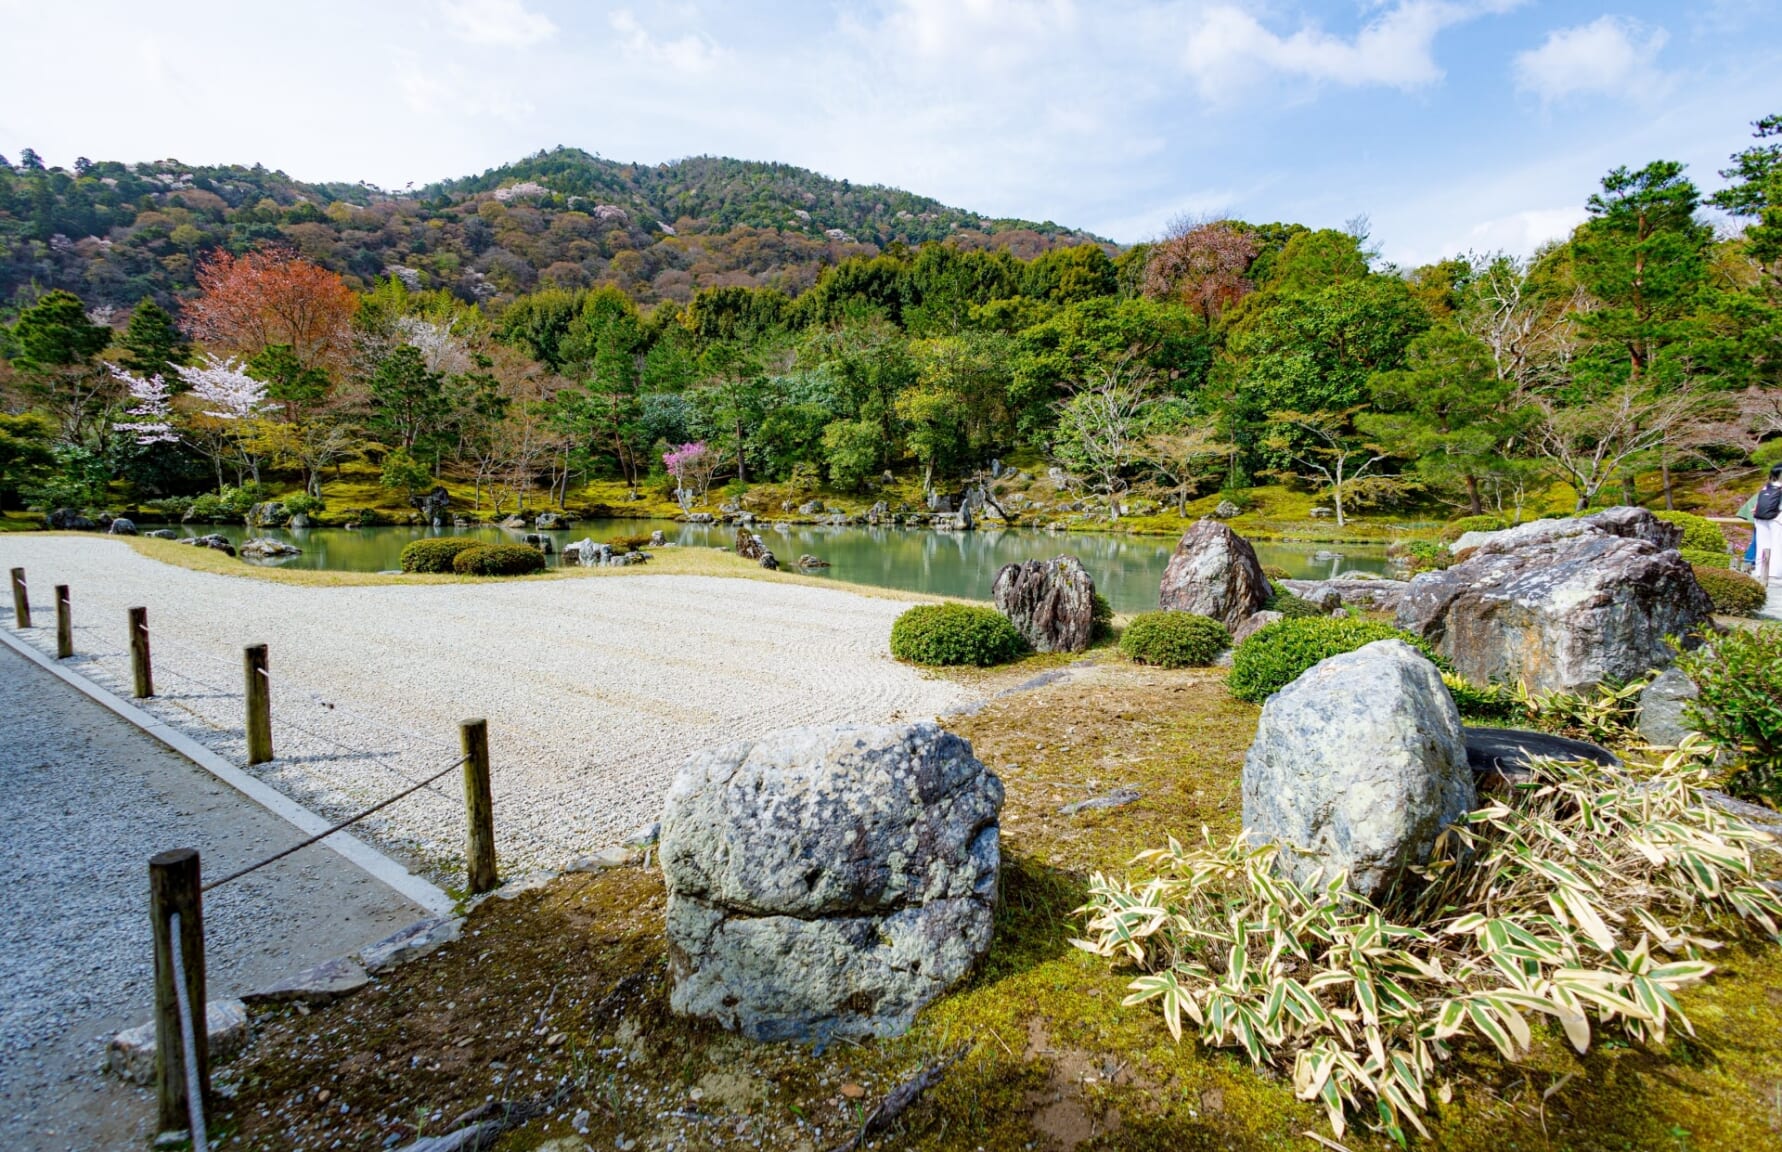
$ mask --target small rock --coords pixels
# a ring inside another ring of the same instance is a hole
[[[567,1034],[562,1032],[556,1032],[547,1037],[545,1043],[548,1048],[556,1048],[562,1046],[567,1040]]]
[[[851,1083],[844,1083],[840,1088],[840,1093],[845,1097],[851,1099],[861,1099],[866,1093],[864,1087],[858,1084],[849,1082]]]
[[[295,1001],[300,1004],[324,1004],[351,994],[366,986],[370,981],[364,968],[348,956],[323,962],[267,989],[246,995],[242,998],[250,1003]]]
[[[130,519],[120,517],[113,519],[108,529],[109,534],[127,536],[137,535],[137,529],[135,523]]]
[[[155,1024],[153,1020],[115,1035],[108,1046],[108,1068],[116,1075],[135,1084],[146,1085],[154,1083],[157,1046]],[[211,1000],[205,1007],[209,1054],[213,1062],[220,1063],[231,1059],[245,1049],[251,1037],[249,1016],[246,1006],[240,999]]]
[[[635,865],[643,860],[642,854],[636,850],[619,847],[610,847],[593,854],[576,858],[564,866],[563,871],[567,873],[588,873]]]
[[[798,512],[802,515],[810,516],[822,514],[826,510],[824,503],[820,500],[812,500],[798,506]]]
[[[156,529],[143,534],[149,538],[168,540],[177,540],[177,533],[169,529]]]
[[[1649,744],[1661,747],[1675,747],[1694,731],[1685,720],[1685,707],[1699,697],[1699,689],[1680,669],[1673,667],[1666,670],[1640,693],[1638,729],[1642,738]]]
[[[427,955],[442,945],[459,937],[462,921],[454,917],[431,917],[417,922],[361,950],[357,956],[366,971],[374,973]]]
[[[628,835],[622,842],[625,846],[639,848],[654,846],[659,840],[661,825],[658,821],[643,826]]]
[[[1271,610],[1265,610],[1254,613],[1238,625],[1231,633],[1231,648],[1234,649],[1250,637],[1267,625],[1284,618],[1283,613]]]
[[[652,547],[662,547],[667,546],[667,543],[664,532],[660,530],[656,530],[651,533],[649,542]]]
[[[809,554],[801,554],[797,562],[797,567],[808,570],[826,568],[831,566],[829,562]]]
[[[1242,509],[1230,500],[1221,500],[1212,515],[1221,520],[1230,519],[1242,514]]]
[[[1123,787],[1106,794],[1066,805],[1059,809],[1060,815],[1071,816],[1083,811],[1116,808],[1138,801],[1140,794],[1135,788]]]
[[[97,526],[94,521],[72,508],[61,508],[50,511],[45,517],[46,526],[52,530],[75,531],[93,531]]]

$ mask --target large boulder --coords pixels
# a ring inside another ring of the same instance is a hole
[[[60,508],[51,511],[44,516],[46,526],[51,530],[74,531],[93,531],[97,526],[94,521],[73,508]]]
[[[1195,523],[1181,539],[1170,558],[1160,586],[1160,606],[1166,610],[1184,611],[1216,618],[1233,630],[1251,615],[1262,608],[1270,594],[1270,586],[1252,545],[1224,524],[1214,519],[1203,519]]]
[[[1011,620],[1035,650],[1042,652],[1081,652],[1089,647],[1094,635],[1094,581],[1076,557],[1066,555],[1043,561],[1031,560],[1005,565],[994,578],[992,590],[995,609]]]
[[[1003,797],[1002,783],[973,756],[969,743],[929,722],[910,725],[801,728],[696,754],[681,770],[668,794],[658,847],[668,889],[667,924],[675,1012],[704,1017],[756,1040],[819,1039],[832,1035],[889,1036],[905,1031],[918,1011],[967,973],[989,947],[1000,857],[998,819]]]
[[[123,517],[117,517],[112,520],[108,527],[108,533],[113,535],[134,536],[139,533],[133,520]]]
[[[1681,531],[1640,508],[1618,508],[1593,516],[1569,520],[1539,521],[1491,534],[1449,569],[1417,575],[1408,585],[1397,607],[1396,624],[1434,644],[1461,675],[1475,683],[1524,681],[1531,690],[1583,692],[1607,680],[1630,680],[1671,662],[1666,636],[1687,637],[1711,625],[1712,604],[1676,548]]]
[[[300,555],[302,550],[296,546],[271,538],[252,538],[243,543],[238,551],[241,556],[261,559],[282,558]],[[214,543],[205,546],[215,547]]]
[[[1425,863],[1439,831],[1475,806],[1476,793],[1458,712],[1433,663],[1404,641],[1384,640],[1327,659],[1314,666],[1266,701],[1242,773],[1243,820],[1252,844],[1280,844],[1279,870],[1302,883],[1320,869],[1326,879],[1345,871],[1354,890],[1369,898],[1386,890],[1406,867]]]
[[[273,501],[253,504],[246,513],[245,522],[250,529],[269,527],[281,527],[287,524],[291,514],[282,502]]]

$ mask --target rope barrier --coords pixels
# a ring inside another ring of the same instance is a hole
[[[173,984],[180,1021],[188,1117],[193,1150],[197,1152],[208,1152],[208,1141],[196,1052],[195,1026],[188,998],[181,938],[181,917],[177,911],[169,917],[169,939],[173,973]]]
[[[442,769],[432,776],[341,822],[318,834],[249,866],[204,885],[200,891],[208,892],[226,883],[240,878],[269,865],[344,829],[437,781],[450,772],[463,766],[471,757],[465,756]]]

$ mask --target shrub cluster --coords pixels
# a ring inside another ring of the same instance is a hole
[[[1405,543],[1397,549],[1397,553],[1407,560],[1411,573],[1448,569],[1456,560],[1448,544],[1424,540],[1413,540]]]
[[[1687,721],[1739,767],[1727,787],[1736,794],[1775,802],[1782,799],[1782,626],[1767,625],[1755,630],[1733,629],[1691,652],[1678,652],[1677,666],[1695,683],[1700,695],[1684,707]]]
[[[459,575],[498,576],[522,575],[542,571],[546,566],[544,554],[538,549],[529,545],[488,545],[476,544],[457,553],[451,562],[453,571]]]
[[[1692,570],[1698,583],[1708,595],[1716,611],[1728,614],[1745,615],[1762,608],[1766,600],[1766,591],[1759,581],[1747,575],[1722,568],[1692,563]]]
[[[1700,516],[1685,511],[1660,511],[1653,513],[1659,520],[1681,527],[1683,535],[1680,548],[1715,553],[1724,555],[1727,550],[1727,539],[1716,524]]]
[[[1099,640],[1111,634],[1114,614],[1111,604],[1101,592],[1093,592],[1092,597],[1092,639]]]
[[[1026,647],[1024,639],[1011,621],[991,608],[948,603],[913,607],[897,617],[891,632],[890,646],[893,657],[919,664],[939,666],[969,665],[982,667],[1007,662],[1022,654]]]
[[[1280,612],[1285,618],[1302,618],[1320,616],[1325,614],[1317,605],[1290,592],[1275,590],[1264,604],[1264,610]]]
[[[1258,703],[1297,678],[1301,673],[1328,657],[1351,651],[1381,639],[1400,639],[1416,647],[1440,666],[1445,664],[1425,642],[1386,623],[1356,618],[1322,617],[1277,620],[1254,633],[1235,649],[1228,685],[1238,698]]]
[[[642,535],[626,535],[616,536],[606,541],[616,553],[627,553],[640,550],[649,545],[651,538],[647,533]]]
[[[1732,558],[1731,554],[1724,551],[1712,552],[1685,547],[1679,550],[1684,560],[1694,566],[1702,566],[1720,569],[1730,569]]]
[[[1224,624],[1207,616],[1175,611],[1159,611],[1139,614],[1130,621],[1121,636],[1119,646],[1122,653],[1136,662],[1163,668],[1176,668],[1205,666],[1230,644],[1230,635]]]
[[[454,571],[453,562],[459,554],[469,549],[482,546],[479,541],[470,538],[456,537],[417,539],[404,547],[400,555],[400,569],[406,573],[449,573]]]
[[[1441,534],[1443,540],[1451,542],[1458,539],[1464,533],[1474,531],[1499,531],[1511,526],[1501,517],[1493,515],[1478,515],[1458,518],[1446,525]]]

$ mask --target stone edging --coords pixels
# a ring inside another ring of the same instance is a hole
[[[334,824],[252,776],[192,738],[60,664],[5,629],[0,629],[0,642],[94,700],[310,837],[326,830]],[[339,832],[319,844],[331,850],[435,916],[451,913],[455,903],[450,895],[350,833]]]

